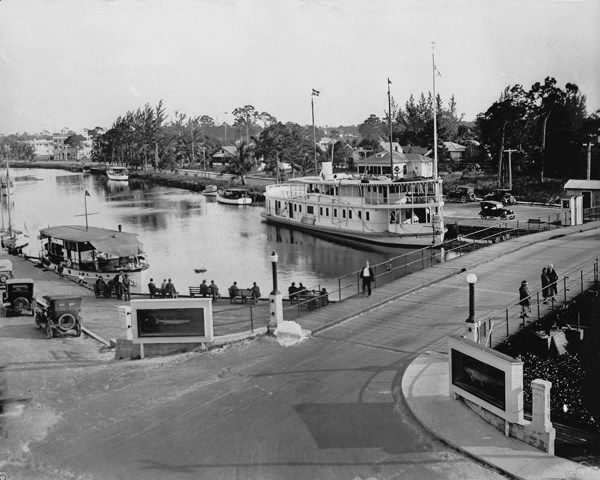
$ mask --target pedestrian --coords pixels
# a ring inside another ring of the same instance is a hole
[[[164,278],[160,288],[160,293],[162,298],[165,298],[166,294],[167,280],[168,279]]]
[[[124,299],[125,301],[129,301],[131,300],[130,293],[130,281],[129,276],[127,273],[123,275],[123,283],[122,281],[123,287],[123,293]]]
[[[550,283],[546,267],[542,268],[541,278],[542,290],[543,300],[544,298],[543,303],[546,304],[548,303],[549,291],[549,283]]]
[[[122,275],[118,272],[113,279],[113,283],[115,290],[116,295],[119,300],[121,300],[123,295],[123,290]]]
[[[218,299],[219,297],[220,299],[219,289],[214,280],[211,280],[211,282],[209,286],[209,291],[212,297],[213,301]]]
[[[64,277],[64,267],[61,262],[61,264],[58,265],[57,269],[59,276],[59,278],[63,279]]]
[[[259,287],[256,282],[253,282],[253,285],[251,289],[251,293],[254,303],[257,303],[261,296],[260,288]]]
[[[100,276],[97,280],[94,287],[95,294],[96,298],[100,297],[104,295],[104,291],[106,287],[105,281],[104,280],[102,276]]]
[[[199,290],[200,288],[200,295],[205,298],[209,296],[209,287],[206,280],[204,279],[200,285]]]
[[[169,278],[165,288],[165,291],[166,297],[171,298],[177,298],[177,292],[175,287],[171,279]]]
[[[363,294],[368,291],[368,296],[371,296],[372,291],[371,288],[371,284],[374,280],[374,272],[367,260],[365,266],[362,270],[360,274],[360,278],[362,279],[362,286]]]
[[[79,272],[78,277],[78,283],[81,285],[85,284],[85,277],[83,273],[84,272]]]
[[[154,298],[154,297],[156,294],[156,286],[154,283],[154,279],[152,278],[151,278],[149,283],[148,281],[148,292],[150,292],[150,298]]]
[[[525,280],[523,280],[520,288],[519,289],[519,295],[520,299],[519,303],[522,308],[521,318],[529,317],[529,312],[531,311],[530,302],[530,293],[528,287],[528,282]]]
[[[554,300],[557,293],[557,289],[558,275],[554,268],[552,264],[549,264],[547,268],[547,274],[549,281],[549,297]]]

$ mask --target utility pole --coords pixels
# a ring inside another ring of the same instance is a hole
[[[509,156],[508,165],[509,186],[509,189],[512,190],[512,160],[511,155],[513,152],[517,152],[520,150],[514,149],[507,149],[503,152],[507,152]]]
[[[589,180],[591,179],[591,153],[593,145],[591,141],[590,139],[587,144],[582,144],[587,147],[587,162],[586,179]]]

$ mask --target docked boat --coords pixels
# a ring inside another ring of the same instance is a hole
[[[49,268],[57,270],[59,266],[63,266],[63,274],[77,277],[81,272],[88,284],[93,284],[101,275],[106,282],[118,273],[127,273],[132,282],[130,287],[132,293],[142,293],[145,285],[145,273],[149,266],[147,262],[142,243],[138,239],[136,234],[96,227],[89,227],[77,225],[50,227],[40,230],[40,261]]]
[[[243,205],[248,205],[252,203],[252,197],[249,195],[247,190],[242,188],[226,188],[228,189],[218,190],[217,195],[217,201],[224,204]]]
[[[118,166],[111,166],[106,170],[106,174],[109,180],[120,181],[128,181],[129,177],[129,172],[126,167]]]
[[[82,171],[84,174],[88,174],[91,173],[91,167],[88,165],[83,165],[82,167]]]
[[[206,196],[217,196],[218,191],[218,187],[215,185],[208,185],[202,192],[203,195]]]
[[[284,184],[274,184],[266,187],[266,206],[262,216],[267,223],[283,225],[334,236],[339,238],[386,246],[423,247],[442,244],[445,232],[443,210],[442,180],[431,177],[394,178],[382,175],[367,175],[333,174],[331,162],[324,162],[321,175],[301,177]],[[393,168],[397,171],[398,163]]]

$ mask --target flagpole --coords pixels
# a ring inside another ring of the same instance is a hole
[[[388,77],[388,114],[389,118],[390,136],[389,144],[390,150],[390,156],[391,174],[390,178],[394,179],[394,173],[393,150],[393,129],[392,122],[391,101],[391,97],[390,86],[391,82]]]
[[[88,224],[87,205],[87,196],[89,195],[86,189],[84,196],[84,203],[85,215],[85,219],[86,231],[88,231]]]
[[[435,83],[436,70],[434,52],[435,44],[436,43],[432,42],[432,49],[433,81],[433,113],[434,135],[434,152],[433,177],[435,180],[438,176],[438,159],[437,136],[437,103]]]
[[[315,170],[315,174],[318,175],[317,157],[316,146],[316,132],[315,128],[314,111],[314,90],[313,88],[313,92],[311,95],[311,102],[312,120],[313,134],[314,154]]]

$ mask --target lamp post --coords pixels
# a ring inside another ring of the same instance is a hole
[[[475,321],[475,285],[477,281],[477,277],[474,273],[469,273],[466,278],[469,285],[469,315],[466,321],[467,325],[467,333],[466,338],[478,343],[479,341],[479,323]]]
[[[277,268],[278,256],[274,250],[270,256],[270,260],[272,265],[273,289],[269,297],[270,303],[270,312],[269,323],[267,329],[267,333],[272,333],[276,330],[279,323],[283,321],[283,294],[278,290],[277,273]]]

